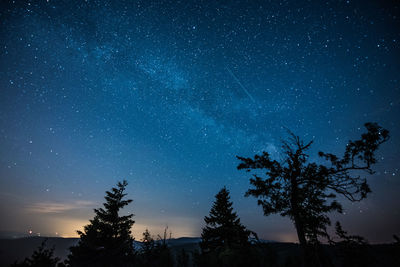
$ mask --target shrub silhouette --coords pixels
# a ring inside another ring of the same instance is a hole
[[[189,266],[190,258],[188,253],[182,248],[177,256],[177,267],[187,267]]]
[[[336,222],[335,227],[335,232],[337,236],[340,240],[338,241],[329,240],[329,243],[335,246],[336,257],[340,262],[342,267],[359,266],[375,266],[376,263],[373,254],[367,240],[361,236],[355,235],[350,235],[344,230],[339,222]]]
[[[57,264],[60,260],[59,258],[55,257],[54,256],[54,247],[50,249],[46,249],[46,245],[47,239],[45,239],[41,244],[33,253],[30,258],[25,258],[25,260],[20,263],[16,262],[10,266],[13,267],[52,267],[61,266],[62,264],[57,265]]]
[[[167,228],[165,228],[163,237],[159,236],[157,241],[154,240],[150,233],[147,229],[143,234],[142,243],[142,249],[137,253],[136,266],[156,267],[159,266],[166,267],[170,267],[174,266],[174,261],[167,243]]]
[[[84,227],[84,231],[78,231],[80,238],[78,245],[70,248],[70,254],[66,262],[71,266],[108,266],[132,266],[134,255],[133,241],[135,241],[131,235],[131,228],[134,223],[132,219],[133,214],[123,216],[119,215],[120,210],[133,201],[130,199],[124,201],[125,194],[124,192],[128,182],[124,180],[123,182],[118,182],[117,186],[106,192],[104,208],[94,209],[95,217],[91,220],[89,224]]]

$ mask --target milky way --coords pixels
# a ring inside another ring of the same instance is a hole
[[[400,222],[399,180],[400,132],[400,15],[398,2],[379,1],[82,1],[2,1],[0,21],[0,209],[8,217],[0,221],[0,231],[23,233],[29,231],[70,236],[93,216],[92,208],[100,206],[105,191],[122,179],[129,180],[128,193],[134,201],[127,211],[135,213],[134,233],[138,236],[145,226],[156,233],[167,224],[175,236],[198,236],[215,194],[225,184],[231,191],[234,205],[244,224],[265,239],[296,241],[293,227],[289,221],[278,216],[263,217],[255,199],[244,198],[249,176],[236,170],[236,155],[249,156],[265,151],[280,159],[280,141],[287,135],[286,127],[307,140],[315,140],[310,159],[316,160],[317,150],[342,154],[347,141],[360,136],[365,122],[376,121],[391,132],[391,139],[379,152],[380,161],[373,176],[368,177],[373,193],[366,201],[352,204],[344,201],[345,214],[332,216],[343,222],[344,227],[375,242],[390,241]]]

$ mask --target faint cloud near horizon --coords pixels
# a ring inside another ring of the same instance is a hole
[[[28,212],[46,214],[57,214],[73,210],[76,210],[84,208],[93,207],[96,203],[91,201],[87,201],[79,200],[81,201],[76,201],[68,203],[46,202],[42,202],[34,203],[25,207]]]

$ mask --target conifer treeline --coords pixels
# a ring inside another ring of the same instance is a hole
[[[174,253],[168,245],[166,232],[158,240],[154,240],[147,228],[143,234],[141,248],[135,248],[131,230],[134,224],[133,214],[121,216],[119,211],[133,201],[125,198],[127,181],[119,182],[116,187],[106,192],[104,207],[95,210],[95,217],[79,232],[80,238],[78,245],[70,248],[68,259],[57,265],[75,267],[86,266],[102,267],[125,266],[300,266],[376,266],[373,260],[365,261],[371,257],[370,248],[367,241],[361,237],[349,235],[342,228],[339,222],[336,223],[337,242],[328,234],[327,229],[331,222],[327,214],[333,211],[342,212],[342,205],[335,199],[338,194],[353,202],[362,200],[371,192],[366,179],[359,176],[361,172],[374,173],[372,167],[377,161],[375,154],[380,145],[389,140],[389,132],[375,123],[368,123],[364,125],[367,130],[358,141],[348,141],[342,157],[330,153],[318,152],[323,163],[309,162],[307,151],[311,146],[313,141],[305,143],[297,136],[290,132],[290,138],[282,143],[283,160],[272,159],[267,151],[252,158],[237,157],[241,162],[237,168],[255,172],[250,180],[251,187],[245,195],[256,197],[266,216],[277,213],[292,220],[296,229],[300,246],[290,250],[287,255],[282,256],[275,246],[260,241],[255,233],[247,229],[241,222],[230,200],[229,190],[225,187],[217,193],[209,215],[204,217],[205,226],[202,231],[199,249],[189,253],[183,249]],[[54,250],[46,250],[43,243],[32,257],[12,266],[56,266],[59,260],[52,255]],[[321,245],[320,237],[327,239],[329,245]],[[392,249],[399,251],[398,241]],[[260,169],[266,176],[260,176]]]

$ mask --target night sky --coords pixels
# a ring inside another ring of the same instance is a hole
[[[280,141],[287,136],[286,127],[306,140],[315,140],[310,159],[317,160],[318,150],[342,154],[348,139],[357,139],[364,130],[363,125],[367,121],[377,122],[390,131],[391,138],[378,152],[379,164],[375,165],[376,174],[368,177],[373,193],[364,201],[352,204],[344,200],[344,215],[332,215],[332,221],[340,220],[344,228],[353,234],[360,234],[372,242],[389,242],[400,229],[400,171],[400,1],[227,1],[91,1],[21,0],[17,1],[1,1],[0,38],[0,230],[3,234],[12,233],[71,237],[94,216],[93,210],[103,203],[104,192],[123,179],[129,182],[127,192],[134,201],[125,211],[135,213],[134,235],[138,240],[146,227],[154,234],[160,233],[167,224],[173,237],[200,236],[204,216],[208,214],[216,192],[225,185],[230,189],[234,206],[244,225],[266,240],[297,241],[294,227],[289,219],[276,216],[264,217],[254,198],[245,198],[244,193],[249,187],[249,174],[235,169],[239,162],[235,155],[250,157],[267,150],[277,159],[281,158]]]

